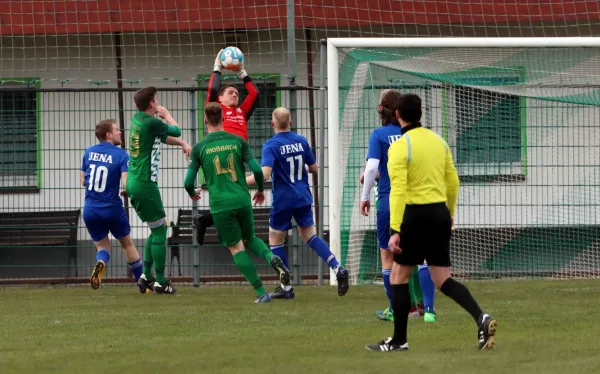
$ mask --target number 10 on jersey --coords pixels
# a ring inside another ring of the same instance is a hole
[[[108,171],[107,167],[100,165],[97,168],[95,164],[90,164],[90,173],[88,190],[93,190],[100,193],[104,192],[107,183]]]

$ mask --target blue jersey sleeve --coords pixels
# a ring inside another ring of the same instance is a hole
[[[305,164],[309,166],[313,165],[316,163],[316,159],[312,150],[306,139],[303,139],[304,146],[305,150],[304,155]]]
[[[382,152],[381,147],[379,140],[379,137],[376,131],[373,131],[370,136],[368,150],[366,159],[374,159],[381,160],[382,156]]]
[[[121,171],[121,173],[126,172],[128,172],[129,161],[130,157],[128,153],[127,152],[123,152],[123,154],[120,167]]]
[[[273,168],[275,163],[275,157],[273,153],[272,148],[266,143],[263,147],[261,162],[261,166],[265,166]]]
[[[82,160],[81,171],[86,172],[87,170],[87,168],[86,161],[88,157],[87,156],[87,149],[84,153]]]

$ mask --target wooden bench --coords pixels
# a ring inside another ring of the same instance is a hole
[[[192,209],[179,209],[178,212],[176,222],[171,221],[172,234],[168,239],[167,244],[170,250],[169,276],[172,276],[174,263],[175,258],[177,260],[178,268],[178,275],[182,276],[181,270],[180,249],[181,246],[192,246],[193,227],[197,227],[199,217],[209,214],[209,210],[198,210],[198,217],[192,217]],[[256,236],[263,240],[268,244],[270,208],[257,208],[253,210],[254,215]],[[207,227],[202,247],[213,247],[219,245],[219,239],[218,232],[215,226]]]
[[[75,267],[75,276],[77,276],[77,232],[80,214],[81,210],[60,211],[0,213],[0,251],[13,249],[42,248],[68,248],[68,267],[70,268],[72,259]]]

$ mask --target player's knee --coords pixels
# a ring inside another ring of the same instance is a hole
[[[279,245],[284,243],[285,241],[285,237],[287,233],[287,231],[278,230],[270,227],[269,230],[269,244],[272,245]]]
[[[153,243],[166,243],[167,231],[167,227],[163,225],[159,225],[159,226],[151,228],[151,230],[153,237]]]
[[[394,258],[393,254],[390,250],[384,249],[382,248],[381,250],[380,248],[381,254],[382,267],[387,269],[392,268],[392,267],[394,263]]]
[[[304,242],[308,242],[309,238],[310,239],[317,234],[316,233],[315,226],[309,226],[305,227],[298,227],[298,230]]]
[[[437,289],[440,289],[441,287],[448,278],[450,278],[450,268],[448,267],[444,267],[434,266],[428,265],[429,269],[432,280],[434,284]]]

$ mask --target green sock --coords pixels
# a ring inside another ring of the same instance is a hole
[[[241,251],[232,256],[234,260],[236,266],[241,273],[245,278],[252,286],[255,290],[257,296],[261,296],[266,293],[266,291],[257,273],[255,265],[245,251]]]
[[[273,254],[265,243],[259,238],[253,237],[247,241],[245,247],[252,252],[269,263],[274,255]]]
[[[146,279],[151,280],[153,279],[152,272],[153,260],[151,248],[152,248],[153,234],[151,233],[147,240],[145,244],[144,252],[143,271],[143,272],[146,277]]]
[[[415,307],[416,306],[415,297],[414,282],[412,276],[413,275],[409,276],[409,280],[408,280],[410,299],[411,303],[411,307]]]
[[[163,226],[152,229],[152,238],[153,236],[151,247],[152,257],[154,261],[154,265],[156,276],[156,281],[162,286],[166,286],[166,279],[164,274],[166,265],[166,257],[167,257],[166,244],[167,228]]]
[[[420,285],[418,269],[416,266],[411,273],[411,277],[414,289],[414,296],[416,300],[417,303],[422,304],[423,304],[423,295],[422,290]]]

